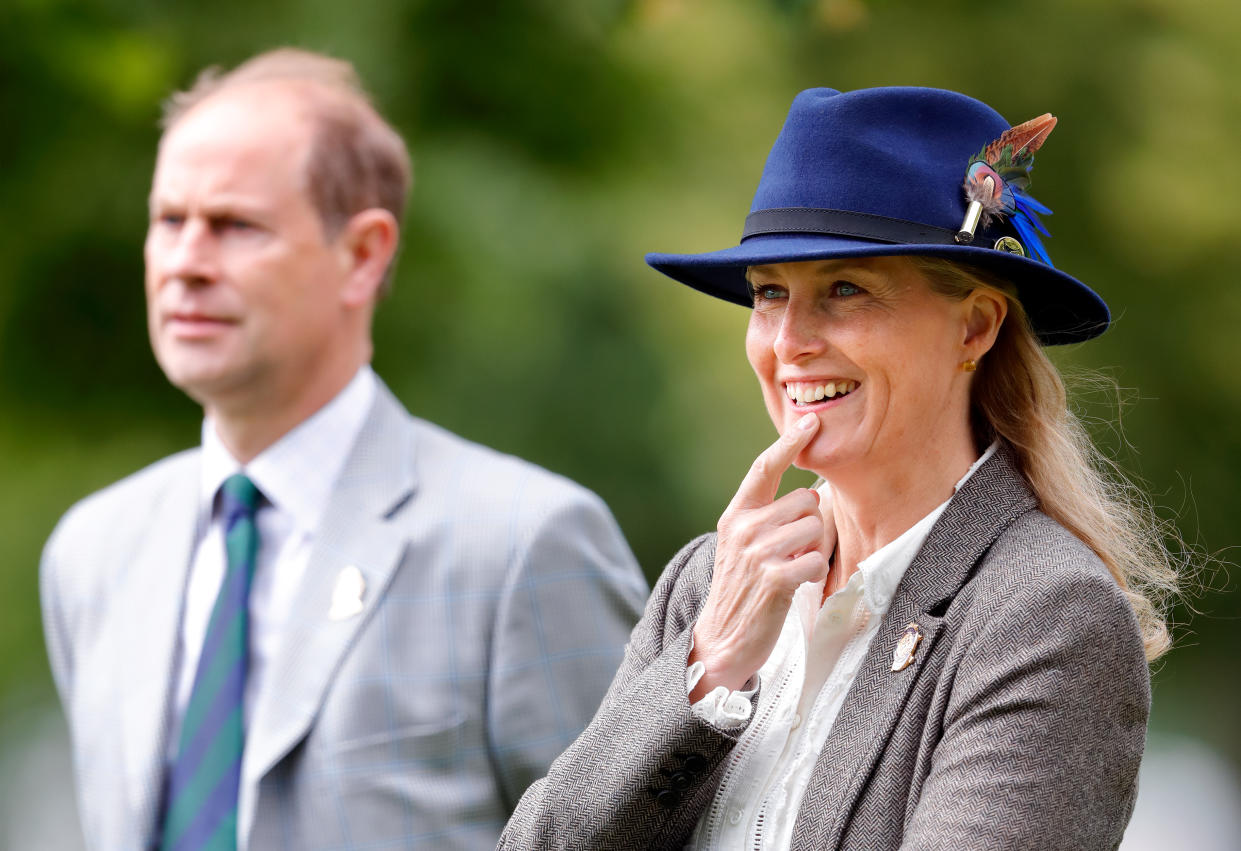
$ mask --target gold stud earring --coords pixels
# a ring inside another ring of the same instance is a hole
[[[967,373],[976,371],[978,365],[976,360],[972,359],[968,359],[961,363],[960,367],[962,371]]]

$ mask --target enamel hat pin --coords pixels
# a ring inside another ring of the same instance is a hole
[[[916,623],[910,623],[903,632],[894,649],[891,671],[898,672],[909,666],[913,661],[916,649],[924,637]]]

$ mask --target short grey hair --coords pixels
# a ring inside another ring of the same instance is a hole
[[[283,82],[302,90],[314,129],[306,168],[307,190],[329,236],[337,235],[352,216],[366,209],[385,208],[400,224],[413,177],[409,154],[402,138],[374,107],[351,62],[296,48],[278,48],[255,56],[228,72],[214,66],[203,70],[189,89],[172,94],[164,103],[161,125],[165,134],[198,104],[222,92],[254,83]],[[390,285],[391,268],[380,291],[386,292]]]

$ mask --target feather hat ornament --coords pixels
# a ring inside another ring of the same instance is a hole
[[[979,223],[986,229],[994,221],[1008,217],[1024,245],[1042,262],[1052,265],[1038,234],[1050,235],[1038,218],[1038,214],[1051,214],[1051,210],[1027,194],[1034,157],[1056,125],[1058,119],[1048,113],[1008,129],[969,160],[963,189],[969,205],[956,238],[959,243],[968,244],[972,242]]]

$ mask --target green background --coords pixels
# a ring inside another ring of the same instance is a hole
[[[38,552],[57,518],[76,498],[197,439],[200,411],[163,381],[146,344],[141,286],[141,247],[160,100],[209,63],[233,64],[264,48],[291,43],[351,58],[414,154],[415,182],[394,292],[376,317],[376,369],[416,414],[580,480],[608,500],[650,577],[686,539],[713,526],[752,457],[774,437],[741,347],[747,311],[680,288],[643,265],[644,251],[705,251],[735,243],[766,153],[795,91],[812,86],[928,85],[958,89],[995,105],[1013,124],[1051,110],[1061,123],[1038,158],[1032,194],[1055,209],[1048,248],[1058,265],[1090,283],[1111,303],[1117,322],[1102,340],[1053,353],[1066,373],[1102,369],[1124,389],[1085,391],[1074,399],[1108,452],[1147,482],[1154,501],[1207,560],[1189,585],[1197,591],[1175,611],[1177,647],[1155,670],[1154,733],[1192,737],[1236,765],[1241,753],[1235,552],[1241,469],[1240,211],[1241,3],[1175,0],[1065,0],[1035,4],[851,0],[514,0],[510,2],[216,2],[194,6],[141,0],[8,0],[0,21],[0,466],[0,763],[54,707],[36,601]]]

